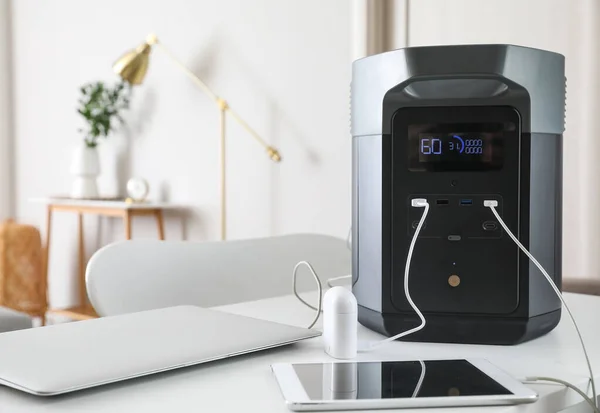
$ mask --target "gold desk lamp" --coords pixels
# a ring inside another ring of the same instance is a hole
[[[220,117],[220,164],[221,186],[221,238],[223,241],[226,237],[226,153],[225,145],[226,133],[226,112],[230,115],[261,145],[265,148],[268,156],[275,162],[281,162],[281,157],[278,150],[268,144],[234,111],[229,106],[227,101],[215,94],[203,81],[184,65],[160,43],[155,35],[150,34],[144,43],[135,49],[127,52],[117,60],[112,69],[125,81],[132,85],[139,85],[143,82],[148,67],[151,48],[155,46],[165,53],[203,92],[215,102],[218,108]]]

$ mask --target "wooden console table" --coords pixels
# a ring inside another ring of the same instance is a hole
[[[82,200],[63,198],[34,199],[34,201],[46,204],[47,208],[45,264],[44,268],[46,280],[48,280],[48,273],[52,234],[52,218],[54,212],[69,212],[76,213],[78,217],[78,257],[79,305],[64,309],[48,309],[49,313],[60,315],[76,320],[84,320],[98,317],[88,300],[85,282],[86,263],[83,218],[84,213],[108,217],[115,217],[123,219],[125,239],[129,240],[132,236],[132,218],[138,216],[149,216],[154,217],[157,227],[158,239],[164,240],[164,230],[163,211],[169,209],[177,209],[176,205],[160,203],[130,203],[123,201]]]

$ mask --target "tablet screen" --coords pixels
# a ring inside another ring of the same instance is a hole
[[[434,361],[407,361],[315,364],[294,364],[293,368],[310,400],[371,399],[406,398],[422,397],[513,395],[512,393],[466,360],[436,360]]]

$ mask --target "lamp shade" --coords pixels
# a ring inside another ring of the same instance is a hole
[[[125,81],[133,85],[138,85],[142,83],[145,77],[148,68],[151,45],[146,42],[135,49],[127,52],[116,61],[113,66],[114,72],[120,76]]]

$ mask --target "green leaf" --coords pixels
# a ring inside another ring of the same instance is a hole
[[[125,123],[124,119],[121,114],[122,111],[129,108],[130,98],[132,91],[131,85],[122,81],[111,87],[102,82],[88,83],[79,88],[81,95],[78,101],[79,106],[76,111],[83,117],[89,128],[85,134],[84,139],[87,145],[91,147],[96,147],[98,138],[107,138],[111,132],[115,130],[115,125],[121,125]],[[80,128],[79,131],[84,133],[84,130]]]

